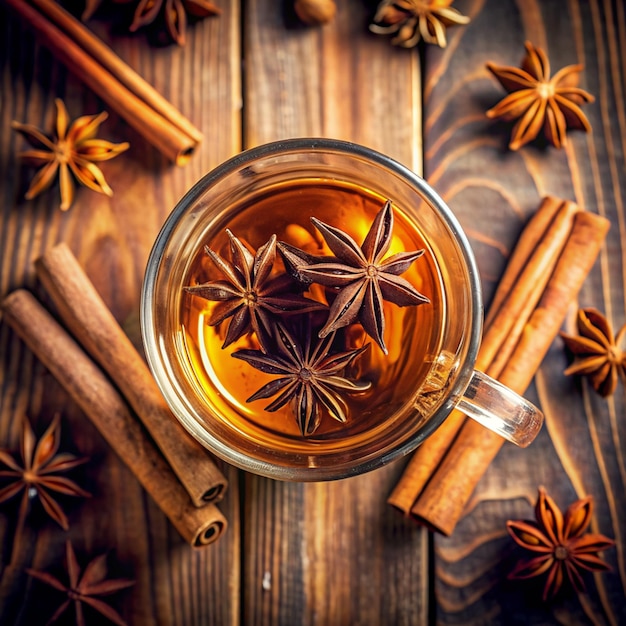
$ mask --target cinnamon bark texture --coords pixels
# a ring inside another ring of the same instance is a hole
[[[54,302],[65,325],[94,360],[109,374],[152,437],[185,488],[196,506],[221,499],[226,487],[226,480],[207,450],[187,433],[170,410],[145,362],[106,305],[75,257],[66,244],[59,244],[49,250],[35,262],[37,275]]]
[[[200,547],[216,541],[228,525],[226,520],[215,504],[209,503],[197,508],[152,441],[117,390],[102,371],[29,291],[19,289],[8,295],[2,303],[3,320],[10,325],[74,400],[133,474],[185,540],[192,546]]]
[[[53,0],[6,0],[7,4],[26,21],[45,46],[81,80],[147,140],[178,166],[187,163],[202,138],[201,132],[169,102],[86,27]]]
[[[551,197],[546,197],[528,223],[521,235],[494,295],[485,324],[485,331],[476,362],[476,368],[495,378],[502,372],[502,360],[508,359],[523,330],[523,325],[540,298],[542,290],[569,235],[575,214],[579,209],[574,203]],[[466,418],[462,412],[454,410],[443,423],[416,451],[388,499],[388,503],[408,515],[419,493],[424,487],[443,458]],[[496,357],[500,363],[494,364]]]
[[[523,232],[496,292],[487,320],[489,324],[477,362],[477,369],[481,369],[518,393],[525,391],[558,332],[570,304],[574,300],[596,259],[609,227],[609,221],[596,215],[578,210],[575,204],[548,197],[544,201]],[[456,410],[433,435],[417,450],[387,502],[420,522],[446,535],[452,532],[474,488],[501,447],[504,440]]]

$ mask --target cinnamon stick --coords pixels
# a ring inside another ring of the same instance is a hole
[[[169,159],[178,165],[186,164],[202,139],[202,133],[170,103],[108,47],[91,31],[53,0],[5,0],[8,5],[27,22],[41,40],[60,61],[136,130]]]
[[[133,414],[120,394],[101,370],[29,291],[19,289],[8,295],[2,302],[3,318],[15,331],[70,395],[137,479],[185,540],[194,547],[200,547],[216,541],[226,528],[227,521],[215,504],[209,503],[200,508],[195,506],[159,451]]]
[[[518,239],[508,263],[500,279],[485,319],[485,327],[489,327],[496,313],[500,310],[502,302],[511,291],[524,267],[539,243],[544,237],[557,212],[565,203],[574,205],[574,203],[552,196],[544,197],[538,209],[533,213],[521,233]]]
[[[499,377],[500,382],[521,394],[528,387],[563,323],[569,306],[575,300],[583,283],[594,264],[609,228],[608,219],[583,211],[576,214],[572,231],[560,256],[539,303],[525,325],[518,343]],[[476,485],[504,443],[504,439],[471,420],[466,420],[457,437],[412,507],[411,514],[416,520],[446,535],[452,533]]]
[[[499,376],[521,335],[531,313],[538,302],[553,269],[570,233],[575,214],[580,210],[575,203],[549,196],[544,199],[525,227],[515,247],[494,295],[487,320],[488,325],[477,357],[476,368],[495,378]],[[455,410],[450,414],[439,428],[417,449],[387,500],[389,504],[408,516],[415,501],[437,467],[465,421],[466,417],[461,411]]]
[[[66,244],[61,243],[51,248],[35,262],[36,272],[42,284],[52,299],[65,325],[88,353],[111,377],[152,437],[196,505],[200,506],[206,502],[220,500],[227,485],[225,478],[208,452],[184,429],[168,407],[147,365],[119,324]]]

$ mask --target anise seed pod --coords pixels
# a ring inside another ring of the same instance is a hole
[[[329,22],[335,17],[337,7],[334,0],[296,0],[294,7],[295,12],[301,21],[309,25],[317,25]]]

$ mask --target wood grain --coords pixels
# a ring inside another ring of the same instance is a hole
[[[207,19],[190,26],[191,40],[185,48],[148,46],[144,35],[130,36],[114,32],[110,22],[95,19],[89,24],[127,61],[204,132],[205,140],[187,167],[178,169],[168,163],[147,143],[113,113],[101,128],[101,135],[113,141],[130,140],[131,148],[123,157],[102,165],[115,195],[110,199],[80,188],[74,206],[64,214],[58,210],[58,189],[52,189],[30,203],[22,199],[32,170],[20,166],[15,156],[23,142],[9,127],[13,119],[52,129],[55,95],[64,98],[72,117],[106,108],[38,44],[29,31],[4,8],[0,6],[0,68],[2,99],[0,114],[0,165],[2,176],[0,219],[0,292],[4,294],[21,285],[31,289],[41,298],[46,296],[34,278],[33,261],[54,244],[63,240],[71,248],[113,312],[137,344],[139,294],[147,256],[161,224],[178,199],[205,172],[240,149],[241,82],[238,3],[225,3],[220,19]],[[0,445],[16,449],[20,416],[27,412],[39,434],[57,410],[61,412],[65,448],[91,457],[81,481],[95,495],[84,503],[63,500],[69,511],[71,526],[69,534],[81,562],[110,549],[110,573],[137,579],[132,591],[117,594],[109,599],[130,624],[236,624],[239,620],[239,506],[238,473],[231,468],[224,468],[232,487],[220,507],[231,525],[219,542],[203,551],[189,548],[96,431],[6,325],[0,325]],[[35,529],[20,552],[20,562],[2,570],[0,581],[0,622],[21,625],[44,623],[62,599],[58,593],[28,579],[23,568],[52,569],[62,566],[64,532],[48,523],[35,507],[32,523]],[[0,514],[0,554],[5,567],[11,548],[13,514],[10,506]]]
[[[59,241],[67,243],[131,338],[139,342],[137,310],[145,263],[157,232],[176,202],[203,174],[244,147],[294,136],[325,136],[356,141],[386,153],[426,176],[458,215],[475,248],[487,301],[523,225],[546,194],[567,198],[610,219],[613,225],[600,259],[580,294],[580,305],[602,308],[617,330],[626,320],[626,163],[626,9],[622,0],[455,0],[454,6],[473,19],[468,26],[449,29],[447,48],[399,49],[367,29],[377,1],[343,0],[333,21],[321,28],[305,28],[294,19],[291,0],[216,0],[223,13],[190,25],[185,48],[151,46],[144,34],[126,35],[97,14],[88,24],[204,133],[205,140],[186,168],[173,167],[115,114],[100,129],[110,141],[131,141],[131,150],[102,166],[115,194],[112,200],[81,188],[71,211],[60,213],[56,188],[28,203],[23,196],[32,172],[14,159],[22,141],[10,128],[11,119],[51,128],[55,97],[63,97],[72,117],[105,109],[102,103],[37,43],[28,29],[0,6],[0,297],[20,286],[46,298],[34,275],[33,260]],[[0,323],[0,445],[16,449],[21,415],[28,414],[39,435],[57,410],[62,414],[63,450],[90,456],[90,464],[72,476],[95,495],[87,501],[63,499],[72,526],[69,533],[81,563],[110,548],[110,575],[135,577],[136,586],[109,599],[131,625],[302,624],[306,626],[464,624],[620,624],[626,622],[626,462],[624,458],[626,401],[623,388],[610,400],[599,399],[584,382],[561,375],[569,360],[560,343],[555,341],[528,396],[543,407],[548,419],[538,441],[525,451],[506,445],[480,484],[452,538],[434,537],[396,514],[384,501],[403,469],[403,460],[365,476],[332,483],[290,484],[261,478],[223,466],[231,486],[220,507],[230,523],[227,533],[210,548],[193,552],[183,541],[73,403],[6,325]],[[567,595],[549,607],[540,602],[540,583],[507,582],[506,575],[521,554],[504,531],[504,520],[530,517],[539,484],[544,484],[562,507],[588,492],[597,499],[592,529],[618,539],[618,546],[604,555],[615,571],[587,578],[588,594]],[[573,133],[565,150],[528,146],[514,154],[505,149],[511,126],[487,120],[483,113],[504,95],[485,67],[485,61],[518,65],[526,38],[547,49],[554,69],[573,63],[585,63],[582,85],[597,97],[586,109],[594,129],[592,134]],[[60,572],[65,534],[34,508],[19,560],[8,567],[15,509],[4,505],[0,510],[0,622],[20,626],[42,623],[60,603],[59,594],[27,578],[24,566]],[[573,332],[573,309],[566,325]]]
[[[244,624],[301,624],[306,625],[351,624],[425,624],[428,610],[428,538],[424,531],[408,524],[385,506],[384,502],[401,469],[397,463],[371,474],[333,483],[305,484],[279,483],[247,474],[245,478],[245,511],[242,518],[244,558]],[[244,18],[244,56],[246,60],[244,123],[246,147],[288,137],[323,136],[359,142],[386,153],[417,171],[421,170],[420,126],[421,122],[419,58],[415,50],[398,54],[387,42],[366,32],[368,12],[359,1],[340,2],[335,20],[322,28],[286,27],[285,17],[275,12],[272,0],[249,1]]]
[[[624,305],[624,199],[626,192],[624,149],[626,138],[623,103],[626,41],[623,3],[598,0],[557,3],[537,1],[466,0],[454,4],[473,21],[465,29],[455,32],[446,51],[428,50],[425,73],[424,138],[426,176],[448,202],[468,232],[476,253],[487,300],[504,267],[506,258],[527,218],[537,208],[542,197],[549,194],[573,200],[582,207],[611,219],[612,227],[600,257],[580,294],[579,306],[595,306],[604,311],[617,329],[626,321]],[[619,624],[626,620],[625,517],[626,509],[624,459],[626,434],[623,387],[608,401],[601,400],[585,382],[565,378],[562,373],[568,362],[562,343],[555,341],[528,396],[539,402],[546,415],[546,425],[538,440],[525,451],[506,445],[476,490],[464,517],[451,538],[435,537],[437,616],[440,624],[477,623],[504,624],[527,623],[570,623]],[[597,505],[591,529],[615,538],[619,545],[604,555],[614,573],[586,577],[589,593],[578,597],[570,591],[552,605],[541,604],[541,581],[506,581],[506,575],[521,554],[504,531],[505,520],[532,518],[537,486],[544,485],[564,510],[576,498],[592,493]],[[505,94],[485,69],[485,62],[519,66],[527,39],[547,50],[554,71],[566,65],[583,63],[581,86],[596,96],[595,104],[584,107],[593,127],[592,134],[572,133],[564,150],[532,144],[513,154],[506,147],[512,125],[487,120],[483,113]],[[566,325],[573,333],[573,309]]]

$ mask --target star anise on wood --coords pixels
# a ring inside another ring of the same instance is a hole
[[[446,33],[446,27],[456,25],[464,25],[470,22],[470,18],[461,14],[458,10],[450,6],[453,0],[381,0],[369,29],[376,34],[395,34],[391,41],[392,44],[407,48],[414,47],[422,38],[426,43],[438,45],[443,48],[447,46]]]
[[[67,598],[59,607],[47,623],[52,624],[66,611],[73,601],[75,608],[77,626],[85,626],[87,622],[84,617],[83,604],[87,605],[111,621],[119,626],[125,626],[125,622],[119,613],[97,596],[106,596],[134,585],[135,581],[128,579],[106,579],[107,572],[106,553],[98,556],[88,563],[81,575],[81,570],[71,543],[66,541],[66,564],[69,583],[65,583],[48,573],[30,569],[26,570],[29,575],[66,594]]]
[[[84,21],[89,20],[96,11],[97,11],[101,4],[103,0],[85,0],[84,7],[80,17]]]
[[[424,250],[397,253],[384,260],[392,241],[394,217],[391,202],[387,200],[376,216],[361,247],[348,234],[313,217],[311,221],[321,234],[335,257],[316,257],[306,254],[291,246],[279,242],[278,247],[287,265],[298,280],[307,283],[317,283],[337,290],[337,294],[331,305],[328,320],[320,332],[320,338],[359,319],[366,333],[373,338],[386,355],[387,349],[384,341],[385,321],[383,307],[383,299],[400,306],[426,304],[430,300],[399,275],[407,270],[413,262],[423,254]]]
[[[90,189],[109,196],[114,193],[107,183],[101,170],[95,163],[112,159],[130,146],[127,142],[116,144],[96,138],[97,129],[108,117],[107,111],[94,115],[81,116],[71,123],[64,102],[57,98],[55,102],[57,110],[56,123],[56,137],[50,137],[31,124],[24,124],[14,121],[11,126],[25,137],[33,148],[19,153],[20,158],[41,166],[31,183],[24,197],[30,200],[38,195],[52,184],[58,175],[60,184],[61,210],[68,210],[74,200],[74,184],[73,177],[80,183]]]
[[[487,63],[487,67],[506,90],[510,93],[485,114],[490,118],[500,118],[506,121],[518,120],[513,129],[509,146],[510,150],[516,150],[535,139],[542,130],[547,140],[557,148],[565,146],[568,128],[590,131],[591,126],[580,105],[594,101],[594,97],[586,91],[578,87],[580,73],[583,69],[583,65],[570,65],[563,68],[551,77],[549,61],[545,51],[529,42],[525,42],[526,53],[519,68]]]
[[[182,47],[186,42],[186,30],[188,17],[201,18],[213,15],[218,15],[222,12],[219,7],[207,0],[138,0],[132,22],[129,27],[130,32],[134,32],[149,25],[162,21],[169,38]],[[115,0],[119,2],[127,3],[135,0]]]
[[[276,255],[276,236],[274,235],[253,254],[242,241],[226,229],[229,238],[232,263],[225,259],[209,247],[205,247],[206,253],[226,280],[211,281],[204,284],[186,287],[185,291],[218,303],[207,320],[211,327],[230,319],[222,348],[226,348],[251,330],[255,333],[261,349],[265,351],[271,340],[273,324],[273,316],[280,315],[313,312],[323,308],[322,304],[293,292],[299,287],[292,277],[285,273],[272,276]]]
[[[604,315],[594,308],[580,308],[577,314],[577,324],[579,335],[574,337],[561,331],[560,335],[568,348],[574,356],[574,362],[565,370],[564,375],[579,375],[588,377],[593,389],[603,397],[607,397],[615,391],[618,381],[626,382],[626,351],[622,348],[626,334],[625,324],[614,337],[611,325]]]
[[[74,468],[86,462],[87,458],[80,458],[68,453],[57,453],[60,442],[60,417],[56,415],[38,442],[28,421],[25,417],[22,424],[20,452],[21,459],[16,458],[6,450],[0,450],[0,463],[8,468],[0,470],[0,478],[11,480],[9,484],[0,489],[0,503],[7,501],[22,492],[22,496],[14,542],[19,544],[19,536],[32,499],[37,496],[46,513],[66,531],[69,527],[69,522],[61,507],[50,492],[73,496],[90,497],[89,493],[80,487],[73,481],[58,474]]]
[[[605,571],[611,569],[609,565],[599,557],[598,553],[615,545],[613,540],[601,534],[584,533],[592,520],[593,506],[593,498],[588,496],[571,504],[564,515],[543,487],[540,487],[535,510],[536,521],[507,521],[507,529],[516,543],[537,555],[529,560],[520,561],[509,575],[509,579],[525,579],[547,574],[543,595],[544,602],[555,596],[561,588],[566,577],[577,592],[585,591],[585,585],[580,571]]]
[[[250,402],[278,395],[276,399],[264,408],[267,412],[273,412],[290,403],[301,434],[305,436],[313,434],[321,422],[322,415],[321,408],[325,408],[332,418],[342,423],[346,422],[347,416],[345,403],[341,396],[341,392],[350,393],[363,392],[370,388],[371,382],[353,380],[343,376],[344,370],[367,349],[369,344],[357,349],[339,352],[331,352],[335,336],[334,332],[328,334],[322,339],[315,338],[308,324],[304,333],[304,340],[300,341],[281,324],[276,324],[275,347],[271,354],[253,350],[241,350],[234,352],[233,356],[246,362],[262,372],[280,376],[262,387],[246,401]]]

